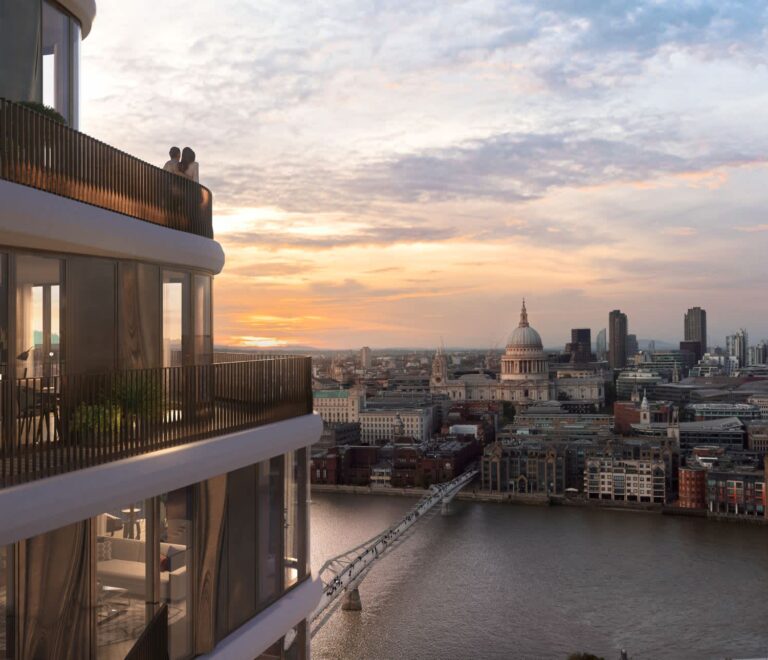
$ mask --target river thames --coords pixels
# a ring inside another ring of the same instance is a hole
[[[559,507],[536,507],[453,501],[449,515],[435,513],[419,523],[406,541],[374,567],[360,588],[363,612],[336,612],[313,639],[313,658],[327,660],[445,660],[521,658],[565,658],[574,651],[588,651],[612,660],[625,648],[631,659],[768,658],[768,527],[723,523],[654,514]],[[326,559],[365,540],[399,519],[418,500],[398,497],[313,493],[311,509],[313,570],[317,571]]]

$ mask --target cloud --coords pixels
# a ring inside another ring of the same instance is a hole
[[[685,237],[691,237],[697,235],[698,231],[694,227],[684,226],[677,226],[675,227],[668,227],[661,230],[662,234],[670,236]]]
[[[703,153],[687,153],[684,143],[665,149],[649,146],[643,135],[619,139],[608,139],[574,131],[547,133],[503,133],[445,148],[428,150],[383,161],[360,169],[352,177],[347,187],[368,199],[383,198],[409,203],[421,203],[461,199],[489,198],[513,203],[535,199],[554,188],[594,186],[611,182],[645,180],[663,175],[712,170],[717,167],[763,161],[763,151],[757,146]]]
[[[456,229],[424,226],[390,225],[361,227],[347,233],[330,235],[312,235],[308,234],[252,230],[252,231],[228,233],[225,240],[228,244],[286,249],[321,250],[345,247],[385,246],[400,243],[422,243],[448,240],[458,235]]]
[[[217,336],[324,345],[386,342],[433,343],[442,331],[451,343],[485,343],[511,285],[541,299],[578,285],[588,294],[554,299],[540,329],[553,338],[589,307],[601,323],[611,306],[688,304],[689,290],[725,292],[730,285],[754,299],[765,276],[765,168],[740,166],[766,162],[768,128],[754,119],[768,102],[766,3],[747,0],[593,0],[388,0],[311,3],[286,1],[197,3],[193,13],[179,0],[103,3],[93,34],[83,43],[83,130],[147,161],[162,164],[170,144],[193,145],[199,156],[203,182],[213,190],[217,237],[226,247],[228,264],[216,287]],[[647,315],[677,333],[680,323],[666,309]],[[315,308],[332,321],[313,319]]]
[[[757,224],[755,225],[737,227],[738,231],[749,233],[764,232],[768,232],[768,224]]]

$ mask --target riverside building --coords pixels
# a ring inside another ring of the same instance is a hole
[[[322,587],[309,572],[307,447],[320,436],[321,422],[312,412],[310,359],[291,357],[218,362],[213,350],[212,278],[223,268],[224,253],[213,237],[211,193],[207,188],[141,161],[78,132],[79,41],[89,35],[96,8],[92,0],[27,1],[0,4],[0,158],[0,594],[0,655],[10,658],[103,659],[139,657],[305,658],[308,652],[307,618],[318,603]],[[17,103],[21,101],[52,104],[68,126]]]
[[[609,458],[589,458],[586,462],[584,477],[584,489],[585,497],[592,499],[660,504],[664,504],[666,500],[666,464],[660,460],[632,460]]]

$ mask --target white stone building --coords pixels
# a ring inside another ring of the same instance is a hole
[[[313,391],[313,410],[327,423],[356,423],[360,421],[360,413],[364,406],[364,397],[358,389],[350,389],[318,390]]]
[[[412,438],[416,443],[430,440],[433,424],[433,414],[434,410],[431,406],[422,408],[376,409],[368,409],[360,413],[361,439],[362,444],[384,444],[400,437]]]
[[[509,337],[505,352],[501,359],[501,371],[498,379],[482,373],[464,375],[454,379],[449,376],[447,355],[440,348],[433,359],[430,391],[434,394],[443,394],[453,401],[499,401],[526,403],[564,398],[569,400],[593,402],[601,406],[605,401],[604,380],[599,374],[576,374],[558,377],[550,375],[549,364],[539,333],[529,324],[527,310],[523,300],[519,324]]]

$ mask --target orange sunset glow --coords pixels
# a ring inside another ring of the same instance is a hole
[[[84,44],[84,130],[151,162],[162,162],[169,144],[190,144],[197,150],[202,182],[213,190],[216,237],[226,250],[227,264],[216,282],[216,344],[263,348],[315,348],[435,346],[500,347],[513,325],[523,295],[547,345],[563,344],[571,327],[604,327],[610,308],[627,309],[638,335],[676,341],[681,334],[679,315],[692,304],[707,305],[713,338],[720,341],[736,322],[768,335],[765,307],[744,303],[764,296],[768,234],[762,210],[768,200],[768,135],[754,114],[768,91],[764,77],[765,43],[749,20],[695,24],[673,10],[636,21],[619,44],[605,30],[608,12],[538,9],[536,4],[480,7],[469,3],[324,9],[284,2],[264,8],[232,1],[186,13],[176,1],[158,7],[142,2],[104,4],[99,18],[103,28]],[[130,28],[152,6],[159,27],[142,23],[143,48],[132,50]],[[169,112],[143,114],[160,106]]]

